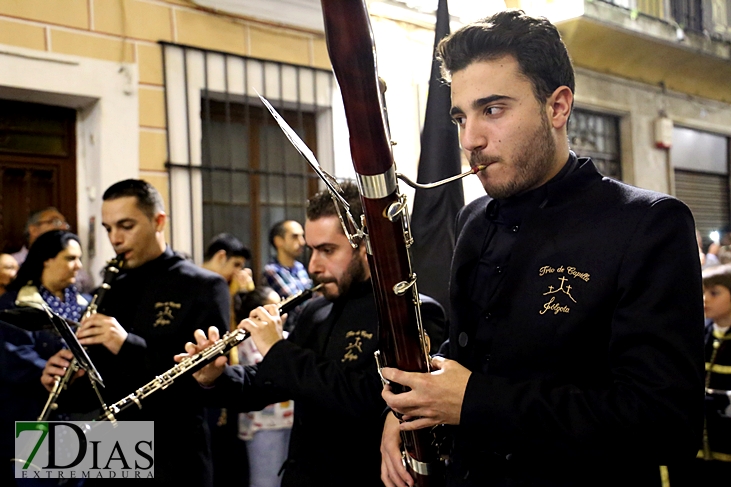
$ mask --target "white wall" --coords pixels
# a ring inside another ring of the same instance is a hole
[[[69,107],[77,110],[77,200],[78,232],[84,252],[84,264],[98,282],[98,272],[114,254],[101,224],[101,196],[107,187],[119,180],[139,177],[139,126],[137,84],[138,77],[136,65],[103,61],[0,45],[0,98]],[[89,258],[89,221],[92,216],[97,220],[94,230],[96,257]]]

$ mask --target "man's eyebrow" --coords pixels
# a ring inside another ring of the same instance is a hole
[[[484,106],[493,103],[497,101],[510,100],[515,99],[506,95],[500,95],[496,94],[474,100],[471,104],[471,108],[475,110],[479,109]],[[464,112],[461,108],[457,106],[453,106],[450,111],[450,115],[453,116],[464,113]]]
[[[132,218],[126,218],[110,223],[112,224],[102,222],[102,226],[109,227],[113,225],[121,225],[129,223],[136,223],[136,220]]]

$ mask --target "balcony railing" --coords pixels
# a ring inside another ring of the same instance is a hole
[[[704,30],[704,18],[703,0],[600,0],[602,1],[635,12],[667,21],[676,23],[685,30],[702,33]]]
[[[704,31],[703,12],[703,4],[702,0],[670,0],[670,7],[672,17],[679,26],[685,30],[702,33]]]

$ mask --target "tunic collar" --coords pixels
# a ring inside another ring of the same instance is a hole
[[[589,169],[594,167],[592,162],[585,158],[580,159],[570,150],[568,160],[557,174],[545,184],[539,187],[517,195],[502,199],[493,199],[487,204],[485,212],[487,219],[500,224],[511,225],[519,224],[526,212],[537,207],[543,208],[549,204],[566,189],[567,183],[573,181],[580,171],[580,169]]]
[[[138,267],[129,269],[122,268],[121,275],[134,276],[146,275],[150,273],[156,273],[171,266],[173,263],[184,259],[180,255],[175,253],[169,246],[166,246],[164,252],[156,258]]]

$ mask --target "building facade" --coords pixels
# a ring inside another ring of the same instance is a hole
[[[163,194],[170,219],[168,236],[174,247],[200,262],[206,238],[224,230],[236,233],[265,260],[268,225],[280,217],[301,219],[307,194],[315,189],[308,177],[298,176],[295,184],[288,178],[282,161],[292,157],[261,116],[241,110],[259,91],[294,119],[294,128],[308,130],[309,140],[329,149],[331,140],[317,141],[317,133],[329,133],[332,78],[322,29],[273,21],[262,6],[249,15],[220,12],[200,2],[177,0],[0,0],[0,210],[0,250],[14,251],[23,243],[23,226],[30,211],[50,205],[59,207],[83,241],[84,264],[95,273],[113,253],[100,224],[101,195],[105,188],[120,179],[140,177],[149,181]],[[237,205],[251,209],[251,191],[243,198],[244,187],[234,188],[232,184],[268,189],[268,195],[256,194],[258,215],[243,222],[229,221]],[[248,142],[243,148],[229,144],[227,152],[220,148],[222,131],[236,132],[233,138]],[[261,161],[251,168],[234,159],[255,156]],[[225,171],[199,169],[207,164],[208,168],[228,165]],[[205,210],[210,218],[206,228],[202,216]],[[268,8],[275,2],[252,2]],[[331,164],[332,155],[322,157]]]
[[[221,231],[233,232],[255,251],[255,272],[268,258],[267,232],[272,223],[283,218],[303,219],[305,199],[320,187],[317,180],[262,107],[257,95],[266,97],[313,150],[322,166],[338,178],[352,178],[347,133],[337,85],[331,72],[318,0],[0,0],[0,250],[18,249],[27,212],[47,205],[58,206],[82,238],[86,264],[94,275],[113,254],[100,223],[101,193],[112,183],[131,176],[146,179],[162,192],[170,218],[168,241],[200,263],[207,239]],[[604,174],[638,186],[677,195],[691,206],[703,235],[729,224],[729,144],[731,121],[731,0],[528,0],[469,2],[450,0],[454,28],[507,6],[546,16],[558,25],[577,70],[576,108],[570,124],[570,146],[580,154],[593,156]],[[368,0],[380,71],[388,86],[385,95],[398,170],[415,178],[431,60],[436,0]],[[477,178],[465,178],[465,193],[468,200],[483,194]]]

